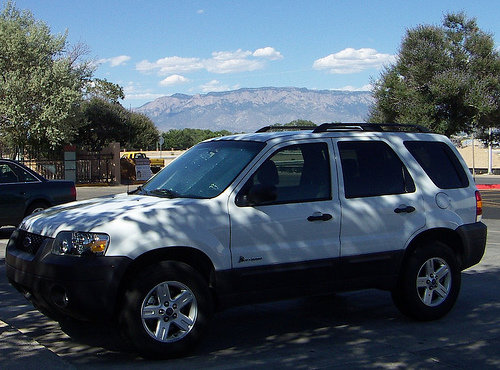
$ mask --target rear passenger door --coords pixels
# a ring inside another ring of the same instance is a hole
[[[393,262],[400,257],[407,242],[415,233],[425,225],[425,217],[422,198],[406,166],[387,141],[342,140],[337,142],[336,146],[340,160],[341,204],[342,211],[341,232],[341,255],[349,267],[345,273],[355,275],[381,267],[379,273],[391,274],[398,264]]]

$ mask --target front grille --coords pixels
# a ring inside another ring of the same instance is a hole
[[[19,230],[17,238],[15,244],[16,249],[26,252],[32,255],[35,255],[44,242],[46,240],[50,238],[39,235],[27,232],[23,230]]]

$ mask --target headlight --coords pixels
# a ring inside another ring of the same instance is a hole
[[[64,231],[57,235],[53,245],[53,253],[60,255],[89,256],[87,255],[104,255],[105,252],[109,243],[109,235],[101,233],[77,232],[70,232]]]

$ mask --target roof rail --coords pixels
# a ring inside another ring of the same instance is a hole
[[[313,133],[319,133],[333,131],[364,131],[387,132],[413,132],[428,133],[431,131],[426,128],[422,126],[413,124],[380,123],[324,123],[316,127],[313,131]]]
[[[265,126],[256,131],[256,133],[268,132],[277,131],[286,131],[307,130],[314,130],[319,126]]]

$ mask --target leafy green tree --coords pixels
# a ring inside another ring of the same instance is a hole
[[[132,130],[127,124],[129,117],[129,112],[119,104],[109,102],[99,98],[93,98],[88,101],[82,102],[81,109],[82,122],[74,139],[74,143],[90,151],[99,151],[110,143],[115,141],[120,142],[123,147],[132,135]]]
[[[445,15],[442,26],[421,25],[408,31],[402,43],[396,62],[382,73],[380,79],[374,82],[374,95],[376,102],[370,113],[369,122],[380,122],[417,123],[425,126],[434,131],[450,135],[460,132],[470,132],[498,125],[500,90],[500,56],[494,45],[493,37],[479,29],[475,19],[470,19],[463,13]]]
[[[315,123],[309,120],[298,119],[296,120],[290,121],[289,123],[283,124],[278,123],[273,125],[273,126],[280,127],[313,127],[317,126]]]
[[[48,26],[44,22],[36,21],[30,11],[19,11],[9,0],[0,13],[0,129],[3,143],[20,153],[26,145],[38,145],[53,148],[69,141],[76,130],[75,122],[82,96],[82,88],[91,77],[92,69],[88,63],[81,63],[77,54],[66,52],[69,48],[66,41],[66,35],[52,35]]]
[[[89,100],[82,103],[81,108],[82,123],[81,123],[77,134],[73,142],[78,145],[91,151],[99,151],[112,142],[119,142],[121,146],[131,150],[134,149],[154,149],[159,137],[159,133],[153,122],[147,116],[137,113],[128,111],[121,104],[108,101],[101,98],[94,97]]]
[[[120,85],[110,82],[105,79],[101,79],[95,78],[87,84],[85,94],[88,99],[95,98],[99,98],[112,103],[118,103],[119,99],[123,100],[125,97],[123,89]]]
[[[210,130],[194,129],[186,128],[181,130],[177,129],[173,129],[166,132],[162,133],[164,140],[163,148],[168,149],[173,149],[180,150],[187,149],[202,141],[215,137],[227,136],[232,134],[230,131],[224,130],[214,132]]]
[[[159,139],[159,132],[154,123],[145,115],[133,112],[130,112],[129,119],[130,134],[126,146],[127,149],[137,149],[152,150],[156,149],[156,144]]]
[[[315,123],[309,120],[297,119],[283,125],[286,126],[307,127],[312,127],[317,126]]]

